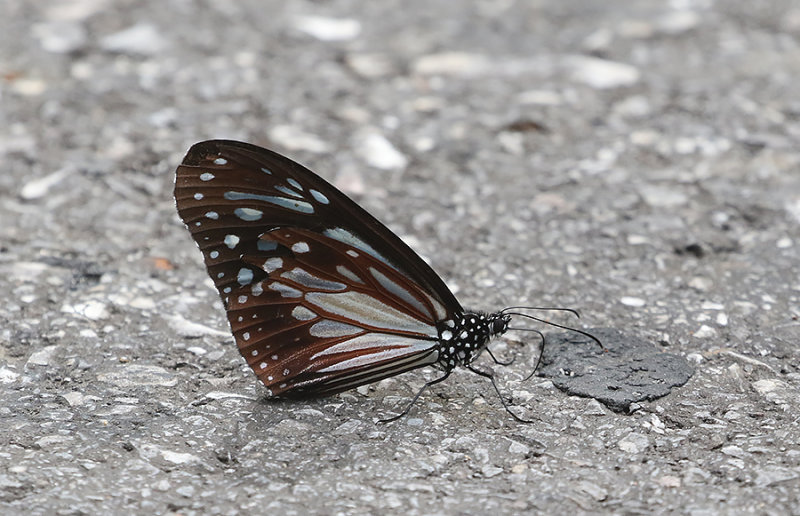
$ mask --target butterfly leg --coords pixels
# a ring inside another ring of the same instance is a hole
[[[423,392],[431,386],[441,382],[448,378],[453,370],[449,370],[441,377],[427,382],[423,386],[416,394],[411,401],[400,414],[391,417],[386,419],[378,420],[382,423],[387,423],[395,421],[403,417],[408,414],[411,408],[421,396]]]
[[[487,372],[477,369],[470,365],[466,367],[471,371],[480,376],[487,378],[491,381],[492,385],[497,393],[505,409],[513,418],[519,422],[524,423],[534,423],[534,420],[527,420],[520,417],[510,410],[508,403],[503,396],[498,387],[496,383],[493,375]]]
[[[491,351],[487,347],[486,350],[487,352],[491,358],[496,364],[504,366],[508,366],[512,364],[515,360],[517,356],[513,356],[509,361],[505,362],[498,360]]]

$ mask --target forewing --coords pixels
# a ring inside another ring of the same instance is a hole
[[[297,227],[319,232],[326,230],[337,233],[340,240],[350,239],[352,243],[391,265],[421,286],[450,312],[464,311],[459,303],[438,275],[422,259],[388,228],[329,183],[298,163],[267,149],[237,141],[211,140],[193,145],[177,170],[175,193],[178,211],[203,252],[211,277],[246,255],[255,254],[254,245],[259,235],[271,229],[281,227]],[[219,252],[216,258],[210,259],[210,252]],[[220,235],[225,245],[220,245]]]

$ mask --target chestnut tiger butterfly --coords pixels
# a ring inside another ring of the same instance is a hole
[[[533,307],[510,307],[494,313],[465,311],[439,275],[396,235],[339,190],[303,166],[275,152],[239,141],[211,140],[193,145],[177,169],[174,195],[178,212],[203,254],[207,270],[221,296],[238,349],[272,396],[299,397],[330,395],[425,366],[435,366],[444,374],[424,385],[400,414],[384,421],[391,421],[404,416],[426,388],[445,380],[458,365],[490,379],[499,395],[493,376],[471,365],[484,349],[496,363],[500,363],[487,347],[490,338],[514,329],[538,331],[526,328],[509,328],[513,315],[567,328],[514,310]],[[502,404],[515,419],[525,421],[512,412],[501,394]]]

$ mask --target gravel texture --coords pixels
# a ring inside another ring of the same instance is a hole
[[[797,514],[800,510],[800,106],[800,8],[794,0],[568,1],[224,1],[4,0],[0,28],[0,292],[0,514],[463,514],[574,513]],[[241,139],[283,152],[326,177],[398,232],[441,273],[466,307],[488,310],[519,304],[580,308],[582,321],[559,316],[557,322],[616,329],[645,346],[688,361],[694,376],[663,398],[635,402],[619,414],[591,398],[566,395],[541,375],[524,382],[539,352],[536,334],[511,333],[491,345],[499,358],[518,357],[508,368],[482,360],[516,411],[535,423],[519,424],[506,414],[488,380],[463,370],[425,394],[408,416],[390,425],[376,422],[399,411],[434,371],[416,371],[330,398],[310,401],[269,401],[232,342],[223,311],[188,233],[178,219],[171,196],[174,170],[191,144],[209,138]]]

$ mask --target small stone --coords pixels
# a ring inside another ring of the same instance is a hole
[[[530,447],[524,444],[520,443],[516,441],[511,441],[508,451],[513,454],[517,454],[521,455],[526,456],[530,453]]]
[[[177,385],[178,381],[174,375],[165,369],[155,366],[133,364],[115,366],[112,371],[98,375],[98,380],[110,383],[120,388],[126,389],[139,386],[156,385],[170,387]]]
[[[371,166],[383,170],[391,170],[404,169],[408,163],[406,156],[401,153],[381,134],[374,130],[366,129],[359,132],[356,136],[358,152],[364,161]]]
[[[655,24],[656,29],[661,33],[671,35],[678,35],[687,32],[694,28],[699,24],[700,20],[698,13],[687,10],[677,10],[668,13],[660,17]]]
[[[217,330],[201,324],[189,321],[179,315],[174,315],[167,318],[168,323],[175,332],[182,337],[187,338],[199,338],[204,336],[225,337],[229,337],[230,333],[228,332]]]
[[[43,80],[32,78],[21,78],[15,80],[11,83],[11,87],[15,93],[25,96],[34,97],[42,95],[47,89],[47,83]]]
[[[457,52],[444,52],[446,53],[431,54],[423,56],[417,59],[412,66],[414,73],[422,75],[450,75],[469,76],[482,75],[492,68],[489,59],[485,56],[481,54],[477,54]]]
[[[345,59],[346,64],[356,73],[364,77],[371,79],[379,78],[389,76],[395,72],[395,66],[391,59],[386,54],[368,53],[360,54],[349,54]]]
[[[332,151],[331,145],[313,134],[307,132],[295,126],[285,125],[278,125],[269,130],[269,136],[272,141],[288,150],[295,151],[305,151],[313,153],[324,153]]]
[[[362,29],[361,24],[358,20],[347,18],[333,18],[317,16],[300,16],[295,18],[291,21],[294,28],[321,41],[326,41],[330,42],[351,40],[357,38],[360,34]]]
[[[56,345],[51,345],[41,349],[33,353],[29,358],[26,365],[48,366],[52,360],[55,352],[59,347]]]
[[[88,36],[85,27],[81,24],[68,21],[56,21],[37,24],[33,26],[32,32],[39,41],[42,47],[45,51],[59,54],[66,54],[73,53],[80,50],[85,47],[88,41]]]
[[[769,465],[757,472],[755,483],[757,487],[767,487],[775,484],[797,479],[800,478],[800,470],[778,466]]]
[[[618,442],[618,447],[623,451],[633,454],[641,453],[649,447],[650,443],[647,436],[639,433],[632,432]]]
[[[759,394],[763,396],[769,401],[780,405],[787,404],[789,400],[798,400],[798,390],[787,383],[779,380],[768,379],[764,379],[753,382],[753,387]]]
[[[196,462],[200,462],[200,458],[192,454],[176,452],[168,450],[162,450],[161,455],[165,460],[174,464],[184,464]]]
[[[722,447],[720,451],[724,454],[727,455],[738,458],[743,458],[747,455],[740,447],[731,445]]]
[[[20,197],[24,200],[29,201],[41,198],[48,194],[51,188],[55,186],[75,171],[72,167],[66,166],[44,177],[32,180],[25,184],[20,191]]]
[[[672,207],[685,205],[688,201],[688,197],[684,193],[669,187],[660,185],[641,185],[638,190],[645,203],[653,207]]]
[[[557,106],[563,104],[563,98],[558,92],[550,90],[529,90],[518,94],[517,101],[521,104],[526,104],[548,106]]]
[[[20,374],[6,367],[2,367],[0,370],[0,383],[13,383],[19,378]]]
[[[184,485],[176,488],[175,491],[176,493],[185,498],[191,498],[195,495],[195,491],[196,491],[194,487],[189,485]]]
[[[634,85],[639,81],[641,74],[637,68],[628,64],[590,57],[580,56],[574,56],[567,60],[567,68],[572,78],[589,86],[598,89],[607,89]]]
[[[681,486],[681,480],[677,476],[666,475],[659,478],[657,482],[661,487],[677,488]]]
[[[634,307],[642,307],[646,305],[646,301],[643,299],[637,297],[625,296],[620,298],[620,302],[624,305]]]
[[[600,486],[591,482],[587,481],[580,481],[577,485],[577,489],[587,494],[597,501],[602,501],[608,498],[608,491]]]
[[[484,478],[490,478],[498,475],[502,473],[504,469],[494,466],[489,466],[487,465],[482,468],[481,472]]]
[[[168,44],[160,32],[154,25],[147,23],[141,23],[118,32],[106,36],[100,39],[100,47],[105,51],[124,54],[135,54],[149,56],[156,55],[164,51]]]
[[[108,318],[110,314],[106,304],[97,300],[91,300],[72,305],[66,304],[62,306],[61,311],[65,313],[75,314],[94,321]]]
[[[62,394],[61,397],[71,406],[79,406],[83,404],[87,397],[82,393],[74,391],[75,392],[70,392]]]
[[[705,325],[701,325],[701,327],[696,331],[693,334],[694,337],[703,339],[716,337],[717,331],[713,328],[709,326]]]

